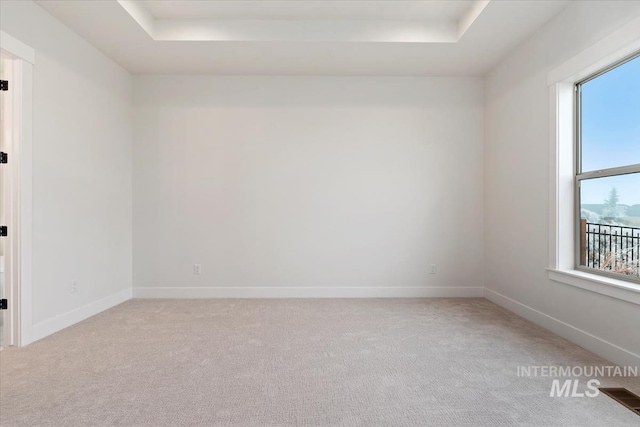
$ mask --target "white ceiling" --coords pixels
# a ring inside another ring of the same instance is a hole
[[[438,0],[426,1],[362,1],[334,0],[328,1],[306,0],[284,1],[221,1],[175,0],[151,1],[140,1],[156,19],[235,19],[260,20],[264,19],[281,20],[297,19],[306,20],[410,20],[455,19],[472,6],[473,0],[464,1]]]
[[[40,0],[38,4],[125,68],[135,74],[306,75],[483,75],[509,52],[567,6],[570,1],[544,0],[401,1],[296,0],[280,1],[218,1],[194,0],[152,1],[120,0],[91,1]]]

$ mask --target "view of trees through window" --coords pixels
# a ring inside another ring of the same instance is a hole
[[[578,159],[578,169],[576,177],[579,201],[578,248],[580,266],[640,279],[640,55],[635,58],[577,85],[579,114]]]

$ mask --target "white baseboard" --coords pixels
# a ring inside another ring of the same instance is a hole
[[[616,345],[496,292],[488,289],[477,287],[136,287],[132,289],[126,289],[99,300],[32,326],[26,335],[28,340],[24,345],[34,342],[133,298],[162,298],[183,299],[210,298],[420,298],[475,298],[484,297],[504,308],[620,366],[640,366],[640,356]]]
[[[165,298],[184,299],[207,298],[406,298],[427,297],[431,298],[454,297],[484,297],[484,288],[478,287],[133,287],[133,298]]]
[[[24,338],[28,340],[21,345],[26,345],[32,343],[70,326],[82,321],[88,318],[131,299],[132,297],[132,289],[126,289],[98,300],[52,318],[36,324],[32,326]]]
[[[485,297],[489,300],[506,309],[586,349],[612,362],[621,366],[633,366],[640,367],[640,356],[605,340],[562,321],[489,289],[485,289]]]

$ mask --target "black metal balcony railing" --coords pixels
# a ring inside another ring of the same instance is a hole
[[[603,270],[633,276],[640,277],[640,228],[587,222],[584,218],[581,222],[581,265],[596,269]]]

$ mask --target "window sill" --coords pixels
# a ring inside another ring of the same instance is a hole
[[[625,281],[584,272],[576,270],[564,270],[548,269],[548,276],[550,280],[569,285],[600,294],[635,304],[640,305],[640,284],[634,284]]]

